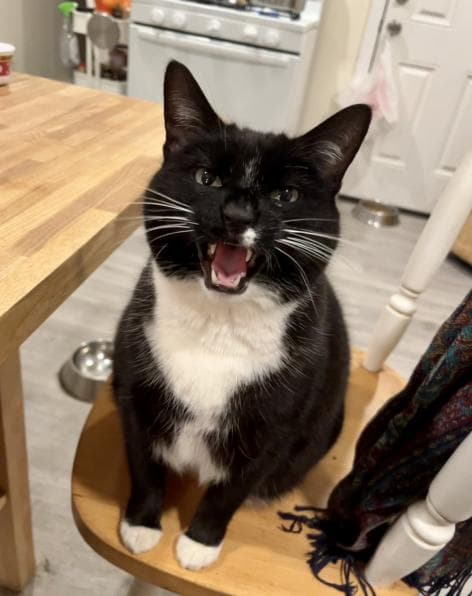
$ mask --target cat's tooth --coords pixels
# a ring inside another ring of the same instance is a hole
[[[214,269],[212,267],[211,269],[211,280],[214,285],[218,285],[218,278],[216,273]]]
[[[212,257],[214,254],[216,250],[216,244],[209,244],[208,247],[208,256]]]
[[[249,262],[253,255],[253,251],[251,249],[247,249],[246,254],[245,262]]]

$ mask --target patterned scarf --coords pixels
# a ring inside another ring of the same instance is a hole
[[[279,513],[282,519],[291,522],[285,531],[298,532],[304,527],[317,531],[308,535],[313,547],[308,562],[316,578],[325,583],[320,574],[328,563],[340,561],[343,577],[342,584],[327,584],[348,596],[357,591],[350,578],[355,576],[363,594],[376,594],[362,576],[362,565],[370,558],[386,530],[410,504],[425,497],[431,481],[455,449],[472,430],[472,291],[441,327],[417,366],[407,386],[384,406],[363,431],[358,441],[352,471],[332,490],[326,511],[303,507],[296,508],[296,513]],[[457,525],[453,539],[426,564],[403,580],[426,596],[437,596],[442,589],[449,596],[459,596],[468,579],[472,578],[472,519]]]

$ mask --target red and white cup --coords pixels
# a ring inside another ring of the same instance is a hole
[[[10,80],[11,69],[11,65],[13,57],[15,50],[15,46],[7,43],[0,42],[0,86],[8,84]]]

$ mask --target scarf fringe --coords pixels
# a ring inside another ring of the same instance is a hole
[[[300,534],[305,528],[318,531],[307,535],[312,549],[307,555],[310,568],[314,576],[319,582],[340,592],[345,596],[353,596],[360,592],[364,596],[376,596],[375,590],[365,577],[358,561],[351,552],[338,545],[332,537],[334,533],[334,523],[322,516],[327,510],[313,507],[295,506],[295,513],[278,512],[279,517],[289,525],[282,524],[279,528],[285,532]],[[421,573],[415,572],[404,578],[405,583],[418,590],[421,596],[472,596],[472,590],[467,593],[463,593],[465,585],[472,577],[472,564],[455,574],[433,578],[428,584],[421,584]],[[341,580],[339,584],[322,579],[321,574],[327,565],[337,563],[341,561]],[[309,511],[311,516],[305,515]]]
[[[472,579],[472,565],[468,565],[466,569],[461,570],[452,576],[442,576],[434,578],[427,584],[421,584],[421,575],[415,572],[404,578],[405,583],[418,590],[421,596],[472,596],[472,588],[467,594],[463,591],[467,582]]]
[[[329,529],[333,527],[330,521],[320,516],[325,510],[317,508],[296,506],[295,510],[300,514],[279,512],[279,517],[286,522],[290,522],[288,526],[280,525],[283,531],[293,533],[301,533],[305,527],[319,532],[317,534],[309,533],[307,537],[313,550],[308,553],[308,563],[315,578],[323,584],[347,596],[353,596],[360,591],[363,596],[376,596],[375,590],[366,579],[356,560],[350,552],[336,544],[330,537],[331,533]],[[327,565],[341,562],[341,583],[330,582],[322,578],[321,574]],[[312,513],[311,517],[300,513],[308,511]]]

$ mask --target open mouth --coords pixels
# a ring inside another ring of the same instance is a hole
[[[246,288],[250,279],[254,274],[256,270],[256,254],[252,249],[236,245],[227,244],[222,242],[206,244],[206,247],[200,247],[200,258],[206,286],[209,288],[228,293],[242,293]]]

